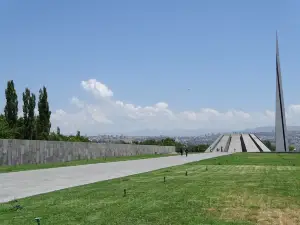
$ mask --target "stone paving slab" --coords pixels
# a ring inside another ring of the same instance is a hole
[[[151,171],[184,164],[188,163],[230,154],[231,153],[202,153],[200,154],[191,154],[187,157],[183,156],[173,156],[138,160],[114,162],[65,167],[46,169],[26,171],[6,173],[0,174],[0,203],[8,202],[12,200],[63,189],[92,183],[127,176]]]

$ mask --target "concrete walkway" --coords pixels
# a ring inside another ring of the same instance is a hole
[[[126,176],[141,173],[147,172],[159,169],[188,163],[201,160],[231,154],[229,153],[203,153],[201,154],[191,154],[187,157],[183,156],[173,156],[129,161],[125,161],[106,163],[102,163],[76,166],[27,171],[6,173],[0,174],[0,203],[7,202],[12,200],[49,192],[61,189],[107,180]]]

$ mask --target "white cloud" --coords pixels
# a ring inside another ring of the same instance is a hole
[[[208,132],[218,130],[236,130],[250,128],[258,126],[263,126],[274,125],[274,111],[266,110],[263,112],[245,112],[232,109],[225,112],[221,112],[215,109],[207,108],[203,108],[198,111],[188,111],[176,112],[170,109],[167,103],[163,102],[159,102],[151,106],[140,106],[124,102],[113,98],[113,91],[104,84],[94,79],[81,82],[81,87],[96,98],[96,103],[92,104],[81,100],[76,97],[71,98],[71,103],[76,107],[77,111],[72,113],[60,109],[52,113],[52,127],[60,126],[62,132],[73,133],[80,129],[82,133],[95,134],[107,132],[123,132],[148,129],[166,130],[179,129],[207,129]],[[300,105],[291,105],[286,109],[287,119],[287,123],[293,125],[300,125]]]
[[[71,104],[73,104],[79,108],[84,108],[84,102],[80,100],[76,97],[72,97],[71,100]]]
[[[91,80],[83,81],[82,80],[81,85],[86,91],[91,92],[96,96],[99,97],[103,97],[103,98],[107,97],[111,97],[113,96],[113,92],[105,85],[100,82],[99,82],[95,79],[89,79]]]

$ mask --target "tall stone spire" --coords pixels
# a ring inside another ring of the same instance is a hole
[[[276,148],[276,152],[285,152],[289,151],[288,141],[287,136],[286,122],[285,111],[283,94],[282,83],[280,64],[279,53],[278,38],[277,31],[276,33],[276,106],[275,127],[275,132]]]

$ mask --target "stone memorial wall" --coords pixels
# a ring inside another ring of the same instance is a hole
[[[85,159],[92,159],[101,157],[124,156],[147,154],[160,154],[175,153],[175,146],[164,146],[142,145],[120,144],[111,144],[75,142],[47,141],[6,139],[0,139],[0,165],[36,164],[47,163],[62,162]]]

